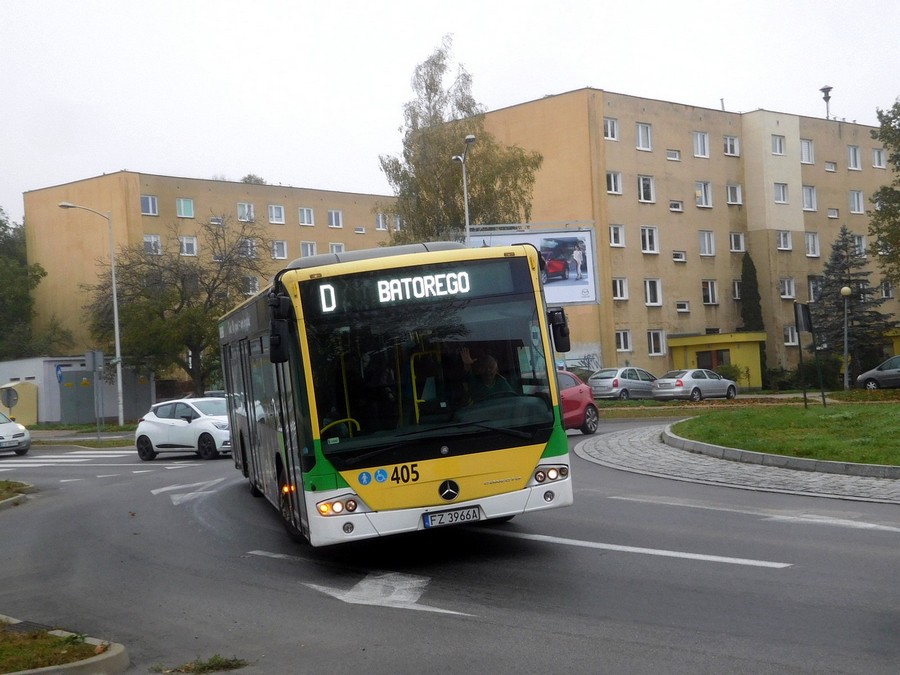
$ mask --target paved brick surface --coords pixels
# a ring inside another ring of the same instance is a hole
[[[808,495],[853,500],[900,504],[900,479],[867,477],[808,471],[744,463],[698,454],[666,445],[660,438],[668,425],[660,424],[594,436],[578,444],[575,451],[581,458],[616,469],[679,480],[754,490]]]

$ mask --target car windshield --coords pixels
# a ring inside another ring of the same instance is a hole
[[[192,401],[193,405],[205,415],[210,416],[227,416],[226,399],[224,398],[211,398],[213,399],[198,400]]]
[[[4,424],[9,423],[11,422],[10,418],[1,412],[0,413],[0,424]]]
[[[686,370],[673,370],[675,371],[670,371],[666,373],[663,377],[665,379],[675,379],[683,377],[687,372]]]
[[[594,373],[589,379],[611,379],[616,377],[619,369],[604,369]]]

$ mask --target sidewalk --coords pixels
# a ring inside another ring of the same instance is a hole
[[[729,449],[685,440],[671,434],[668,424],[650,424],[644,427],[590,437],[576,446],[575,453],[582,458],[614,469],[678,480],[743,489],[883,503],[900,504],[900,467],[877,467],[829,462],[825,463]],[[858,475],[859,473],[882,474],[878,475]]]

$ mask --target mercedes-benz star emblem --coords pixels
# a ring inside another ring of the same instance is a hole
[[[454,501],[458,496],[460,491],[457,482],[450,480],[444,480],[439,487],[439,496],[446,501]]]

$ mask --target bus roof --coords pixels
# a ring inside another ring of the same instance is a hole
[[[433,251],[455,250],[465,248],[463,244],[456,242],[429,242],[406,245],[383,247],[334,253],[320,254],[296,259],[289,263],[282,271],[309,268],[348,262],[400,255],[411,254]]]

